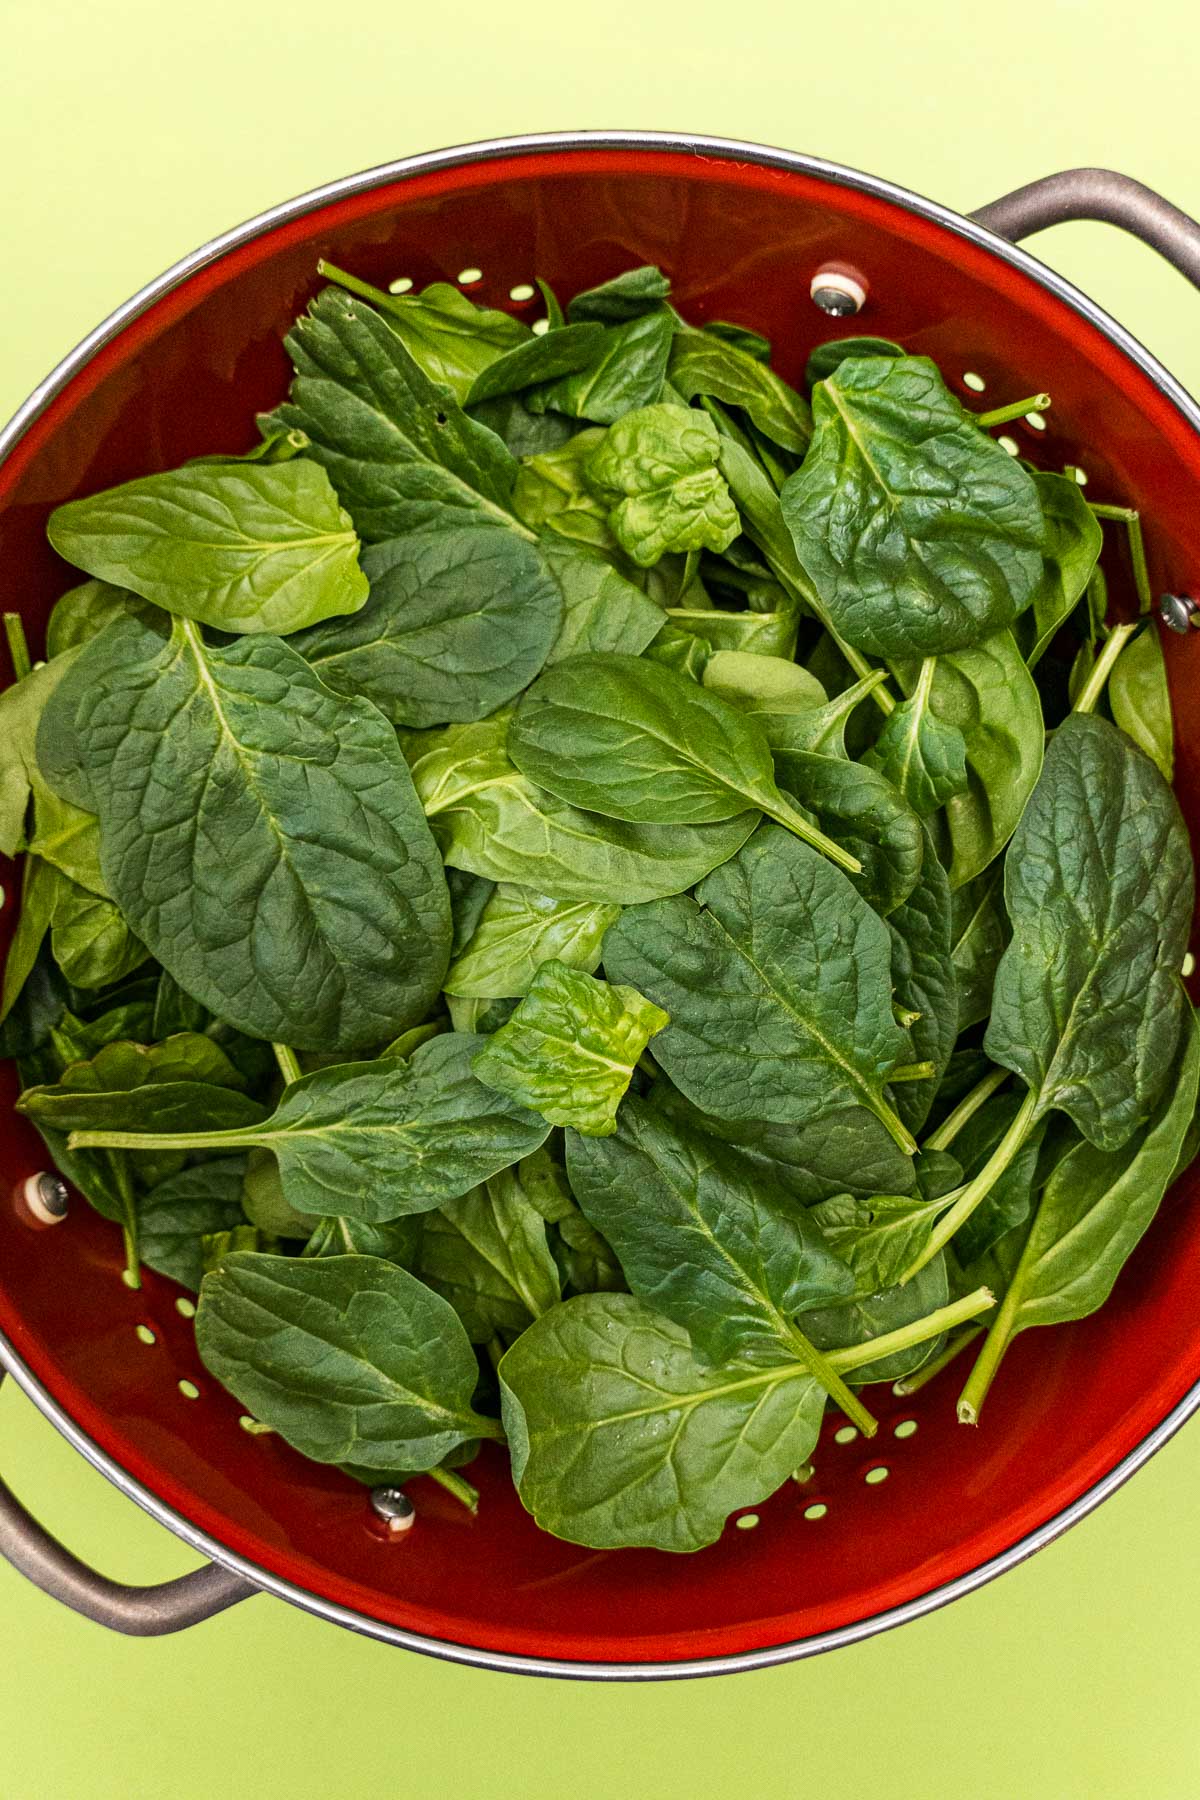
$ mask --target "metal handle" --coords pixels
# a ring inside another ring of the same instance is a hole
[[[178,1631],[209,1618],[259,1591],[252,1583],[213,1562],[169,1582],[136,1588],[104,1577],[77,1558],[39,1524],[0,1479],[0,1555],[41,1590],[99,1625],[131,1636],[158,1636]]]
[[[1125,175],[1104,168],[1080,168],[1057,173],[1023,186],[971,214],[973,220],[1013,243],[1055,224],[1078,220],[1109,223],[1146,242],[1195,285],[1200,287],[1200,223],[1147,186]]]

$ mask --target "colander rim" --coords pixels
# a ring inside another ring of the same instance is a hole
[[[1200,405],[1136,337],[1066,278],[974,220],[895,183],[826,159],[737,139],[690,133],[619,130],[580,130],[493,138],[404,157],[331,181],[263,211],[206,242],[143,286],[88,333],[39,383],[0,431],[1,466],[46,407],[104,346],[155,303],[230,251],[328,204],[405,178],[509,156],[603,150],[671,152],[778,168],[860,191],[936,223],[1022,272],[1078,314],[1128,357],[1200,435]],[[134,1477],[88,1436],[27,1365],[8,1337],[0,1331],[0,1360],[15,1382],[60,1434],[115,1486],[182,1541],[266,1593],[357,1633],[447,1661],[502,1672],[562,1678],[613,1681],[680,1679],[769,1668],[850,1645],[919,1618],[963,1597],[1028,1559],[1102,1504],[1159,1450],[1200,1407],[1200,1382],[1195,1383],[1156,1426],[1108,1472],[1050,1519],[974,1569],[893,1608],[807,1638],[726,1655],[662,1662],[595,1662],[503,1652],[426,1636],[355,1611],[274,1575],[198,1528]]]

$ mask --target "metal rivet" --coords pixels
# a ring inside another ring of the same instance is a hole
[[[1168,594],[1161,597],[1159,603],[1159,613],[1165,625],[1175,632],[1183,634],[1200,624],[1200,607],[1194,598]]]
[[[69,1192],[65,1183],[56,1175],[46,1170],[26,1178],[21,1191],[26,1206],[35,1219],[43,1224],[50,1225],[61,1223],[66,1216],[69,1208]]]
[[[371,1490],[370,1498],[373,1511],[386,1525],[390,1533],[398,1534],[409,1530],[415,1522],[416,1513],[412,1503],[401,1488],[382,1486]]]
[[[823,312],[834,317],[844,317],[858,313],[865,304],[867,293],[865,284],[858,278],[842,270],[825,268],[814,274],[810,286],[810,294],[813,301]]]

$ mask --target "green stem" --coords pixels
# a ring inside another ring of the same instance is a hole
[[[1136,509],[1102,503],[1087,502],[1095,518],[1123,523],[1126,527],[1136,590],[1138,595],[1140,613],[1144,615],[1153,609],[1153,601],[1140,516]]]
[[[915,702],[918,713],[922,713],[928,708],[936,667],[937,659],[934,655],[923,660],[913,692],[909,698]]]
[[[809,824],[801,815],[782,800],[770,805],[756,796],[752,802],[769,816],[826,856],[831,861],[849,874],[859,874],[862,870],[862,863],[816,827]]]
[[[982,430],[986,430],[1027,416],[1031,413],[1040,413],[1048,410],[1052,403],[1050,393],[1043,392],[1020,401],[975,415],[976,422]]]
[[[923,1148],[940,1151],[947,1150],[958,1134],[970,1119],[991,1096],[1008,1078],[1010,1071],[1003,1068],[994,1068],[978,1082],[958,1104],[943,1122],[941,1126],[928,1137]]]
[[[1113,627],[1106,642],[1073,706],[1073,712],[1084,714],[1094,710],[1117,658],[1127,642],[1139,629],[1138,622]]]
[[[949,1304],[904,1327],[854,1346],[830,1352],[829,1362],[838,1369],[847,1372],[908,1349],[981,1314],[995,1304],[994,1295],[984,1286],[962,1299]]]
[[[973,1341],[978,1337],[984,1328],[973,1324],[954,1334],[943,1350],[910,1376],[897,1381],[894,1385],[894,1393],[898,1396],[909,1396],[919,1391],[937,1376]]]
[[[497,1335],[486,1341],[485,1349],[488,1357],[494,1369],[498,1372],[504,1353],[504,1347]]]
[[[319,259],[317,265],[318,274],[346,290],[378,307],[392,311],[404,310],[399,303],[398,298],[378,289],[323,259]]]
[[[985,1165],[972,1180],[942,1199],[952,1203],[933,1229],[922,1251],[900,1278],[900,1285],[906,1284],[947,1244],[965,1221],[982,1202],[1018,1154],[1033,1127],[1039,1098],[1035,1090],[1030,1090],[1008,1129]]]
[[[901,1066],[892,1070],[888,1077],[889,1084],[901,1082],[924,1080],[932,1077],[935,1072],[935,1066],[930,1060],[909,1065]]]
[[[233,1129],[198,1133],[142,1133],[121,1131],[85,1130],[72,1132],[67,1140],[69,1149],[100,1148],[130,1150],[196,1150],[253,1148],[262,1146],[262,1138],[259,1132]]]
[[[794,1323],[790,1327],[792,1336],[800,1351],[803,1362],[849,1420],[859,1428],[867,1438],[873,1437],[878,1429],[877,1421],[857,1397],[845,1384],[831,1361],[813,1345]]]
[[[989,1328],[983,1347],[957,1403],[958,1421],[963,1424],[977,1424],[984,1400],[1013,1335],[1012,1327],[1021,1303],[1021,1271],[1030,1247],[1028,1239],[1025,1249],[999,1309]]]
[[[6,611],[3,616],[5,634],[16,682],[23,681],[31,672],[31,662],[23,622],[19,614]]]
[[[302,1078],[302,1070],[295,1052],[287,1045],[273,1042],[272,1047],[280,1072],[286,1085],[290,1085]]]
[[[436,1482],[462,1503],[473,1516],[478,1512],[479,1491],[455,1472],[441,1467],[434,1467],[426,1471],[428,1478]]]

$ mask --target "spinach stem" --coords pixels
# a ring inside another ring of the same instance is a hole
[[[23,622],[19,614],[12,612],[5,612],[3,616],[5,634],[16,682],[23,681],[31,672],[31,662]]]
[[[877,1421],[853,1392],[847,1387],[830,1360],[825,1357],[793,1323],[790,1328],[792,1336],[799,1349],[804,1364],[849,1420],[859,1428],[867,1438],[873,1437],[878,1429]]]
[[[972,1180],[942,1199],[952,1203],[934,1227],[922,1251],[900,1278],[900,1285],[906,1284],[945,1246],[965,1221],[982,1202],[1019,1152],[1033,1127],[1039,1095],[1030,1089],[1008,1129],[985,1165]]]
[[[455,1472],[436,1465],[425,1472],[429,1479],[435,1481],[460,1502],[473,1515],[477,1514],[479,1495],[477,1489]]]
[[[103,1148],[129,1150],[167,1149],[172,1150],[194,1150],[255,1148],[261,1144],[261,1137],[255,1130],[241,1131],[235,1129],[195,1133],[145,1133],[97,1130],[72,1132],[68,1139],[68,1148]]]
[[[1092,712],[1100,698],[1109,675],[1123,647],[1139,628],[1139,623],[1117,625],[1112,629],[1104,646],[1075,702],[1072,711],[1083,714]]]
[[[977,1317],[995,1304],[994,1294],[987,1287],[981,1287],[972,1293],[896,1330],[863,1343],[829,1353],[830,1363],[845,1373],[900,1352]]]
[[[1124,524],[1126,528],[1136,590],[1138,595],[1140,614],[1147,614],[1153,609],[1153,595],[1150,583],[1140,513],[1136,509],[1096,502],[1087,502],[1095,518]]]
[[[982,430],[986,430],[1021,418],[1033,413],[1040,413],[1048,410],[1051,405],[1051,397],[1049,393],[1043,392],[1017,402],[975,415],[976,422]]]
[[[934,1065],[930,1060],[908,1065],[903,1065],[892,1070],[888,1077],[889,1084],[894,1083],[930,1079],[935,1073]]]
[[[998,1067],[991,1070],[964,1097],[938,1128],[927,1138],[923,1148],[942,1151],[948,1149],[960,1131],[979,1109],[1008,1078],[1010,1071]]]
[[[295,1053],[288,1045],[273,1042],[272,1047],[280,1072],[286,1085],[290,1085],[302,1078],[302,1069]]]
[[[136,1232],[129,1225],[123,1225],[122,1229],[126,1260],[126,1269],[127,1285],[133,1289],[140,1289],[142,1285]]]
[[[987,1336],[957,1403],[957,1416],[961,1424],[976,1425],[987,1393],[1013,1336],[1012,1328],[1021,1304],[1022,1288],[1021,1276],[1032,1238],[1031,1233],[1000,1307],[988,1330]]]
[[[323,259],[319,259],[317,265],[318,274],[351,293],[387,310],[399,310],[396,298],[378,289]]]
[[[861,874],[862,866],[861,862],[818,829],[807,822],[802,815],[782,801],[774,805],[768,805],[756,797],[753,803],[757,805],[770,817],[808,843],[849,874]]]
[[[979,1336],[984,1327],[972,1323],[954,1334],[941,1352],[913,1373],[894,1384],[894,1391],[897,1396],[909,1396],[919,1391],[955,1360],[967,1346]]]

